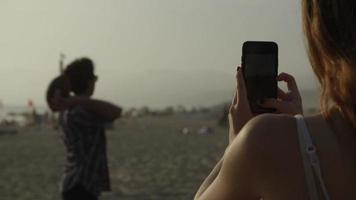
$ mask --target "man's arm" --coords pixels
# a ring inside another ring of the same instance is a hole
[[[72,97],[65,100],[66,107],[82,106],[84,108],[98,115],[104,119],[106,121],[113,121],[121,116],[122,112],[122,108],[111,103],[105,101],[87,98],[77,97]]]

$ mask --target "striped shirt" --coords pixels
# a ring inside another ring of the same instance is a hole
[[[99,196],[102,191],[110,191],[110,187],[109,172],[107,164],[106,139],[104,121],[94,114],[78,106],[62,113],[60,120],[61,126],[63,130],[63,136],[62,136],[66,149],[66,162],[65,169],[62,181],[61,191],[64,192],[68,191],[77,185],[81,185],[89,192],[95,195]]]

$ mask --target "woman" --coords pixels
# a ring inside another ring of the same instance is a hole
[[[277,99],[269,99],[264,102],[263,106],[276,108],[281,114],[264,114],[253,118],[247,101],[245,85],[240,69],[237,73],[237,93],[230,109],[230,131],[229,144],[223,157],[203,183],[197,193],[195,199],[213,200],[242,199],[240,200],[277,199],[356,199],[356,86],[354,82],[356,75],[356,0],[302,0],[304,30],[307,38],[310,59],[314,71],[321,85],[321,102],[322,113],[304,118],[300,115],[302,111],[300,96],[293,77],[287,74],[281,74],[277,79],[287,82],[289,90],[288,94],[280,91]]]
[[[94,73],[94,66],[92,61],[87,58],[82,58],[74,61],[68,66],[63,74],[52,81],[47,92],[47,100],[49,105],[52,110],[60,112],[60,123],[63,130],[63,138],[66,149],[66,166],[62,184],[62,196],[63,200],[76,200],[80,199],[93,200],[97,200],[102,191],[110,191],[110,187],[109,172],[107,164],[105,128],[105,123],[110,122],[117,118],[121,115],[121,108],[112,104],[99,100],[95,100],[90,98],[93,94],[97,77]],[[74,96],[69,95],[74,92]]]

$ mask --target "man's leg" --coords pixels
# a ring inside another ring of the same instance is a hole
[[[85,190],[85,188],[83,186],[79,185],[68,191],[62,194],[62,199],[65,200],[98,200],[98,197],[92,194]]]

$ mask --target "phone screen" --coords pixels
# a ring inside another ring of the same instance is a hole
[[[275,76],[275,67],[272,66],[276,66],[275,60],[275,56],[272,54],[248,54],[250,55],[246,55],[245,64],[246,62],[246,73],[245,75],[249,77],[266,77],[271,76],[269,77]]]
[[[259,105],[259,102],[261,102],[266,98],[276,98],[277,90],[277,79],[276,81],[278,63],[277,52],[269,51],[270,50],[262,51],[263,50],[257,51],[258,47],[257,48],[255,44],[253,52],[245,52],[244,57],[243,63],[244,67],[244,75],[246,83],[248,99],[249,99],[251,110],[255,113],[274,112],[274,109],[264,108]],[[248,51],[248,45],[247,48]]]

